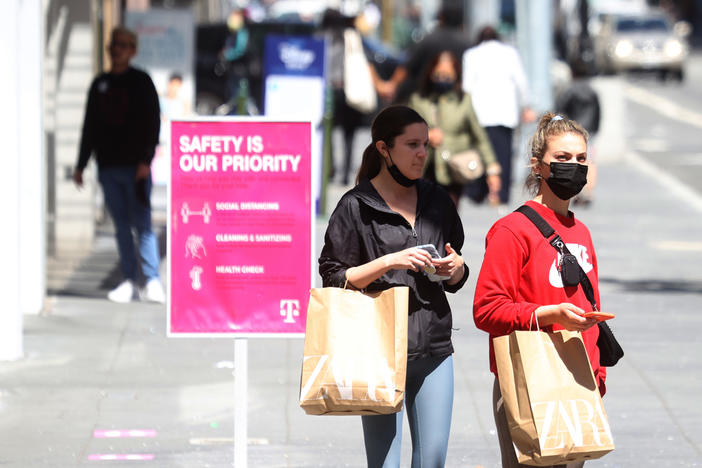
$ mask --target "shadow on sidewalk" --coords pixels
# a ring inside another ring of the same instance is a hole
[[[624,280],[607,277],[601,277],[599,280],[601,284],[609,284],[617,286],[621,290],[631,292],[664,293],[683,293],[702,294],[702,281],[692,281],[680,279],[674,280],[641,279],[631,280]]]
[[[104,298],[110,290],[119,285],[123,278],[120,268],[113,225],[109,221],[97,227],[95,240],[88,253],[84,255],[74,268],[57,272],[49,272],[49,275],[64,275],[66,278],[49,278],[47,291],[47,295],[55,295],[94,298]],[[161,223],[154,223],[153,228],[158,238],[159,250],[162,263],[166,255],[167,237],[166,226]],[[144,283],[143,276],[140,271],[140,284]]]

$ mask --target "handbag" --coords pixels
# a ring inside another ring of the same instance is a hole
[[[354,109],[362,113],[369,113],[376,109],[377,105],[377,95],[373,83],[369,65],[364,52],[361,38],[359,33],[353,29],[349,28],[344,31],[344,91],[347,104]]]
[[[600,351],[600,365],[606,367],[613,367],[624,356],[624,352],[610,327],[603,321],[598,322],[599,334],[597,345]],[[547,240],[563,257],[568,256],[572,256],[565,243],[550,225],[534,210],[530,206],[522,205],[516,211],[521,213],[534,223],[541,233]],[[594,291],[591,283],[587,275],[577,261],[575,261],[579,275],[579,283],[582,287],[587,299],[591,304],[594,311],[598,310],[594,296]],[[555,234],[557,235],[550,239]]]
[[[407,359],[408,287],[404,286],[376,292],[365,292],[333,287],[311,289],[309,300],[300,387],[300,405],[308,415],[371,415],[396,413],[401,410],[404,397]]]
[[[463,185],[474,181],[481,177],[485,173],[485,169],[483,161],[478,151],[471,149],[453,153],[446,149],[439,149],[437,152],[448,168],[450,179],[454,183]],[[436,126],[440,128],[438,106],[433,103],[431,113]]]
[[[549,466],[599,458],[614,449],[613,438],[602,401],[580,332],[561,330],[549,333],[538,330],[538,322],[536,331],[517,331],[493,339],[499,385],[508,425],[518,463],[535,466]]]
[[[484,173],[484,165],[479,153],[475,150],[467,150],[452,154],[446,150],[442,150],[441,156],[446,162],[448,166],[450,175],[453,182],[461,184],[472,182],[481,177]]]

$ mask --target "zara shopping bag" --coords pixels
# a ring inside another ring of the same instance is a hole
[[[615,448],[609,424],[580,333],[560,330],[550,333],[539,331],[515,331],[508,335],[493,339],[500,388],[510,433],[519,463],[535,466],[546,466],[599,458]]]
[[[361,293],[346,288],[312,288],[308,308],[300,391],[300,404],[307,414],[318,415],[358,415],[391,414],[401,410],[404,396],[407,355],[408,287],[396,287],[380,292]]]

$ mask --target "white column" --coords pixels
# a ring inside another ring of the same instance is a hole
[[[517,35],[518,45],[524,64],[529,83],[530,95],[532,107],[538,114],[547,110],[551,110],[553,106],[553,100],[550,70],[552,57],[552,9],[553,5],[551,0],[517,0],[516,4],[517,16]]]
[[[18,88],[18,126],[17,137],[20,150],[18,154],[19,172],[19,225],[21,234],[19,240],[19,274],[20,312],[25,313],[38,314],[43,306],[46,284],[46,231],[45,227],[46,199],[46,180],[45,166],[42,97],[42,65],[44,53],[43,49],[42,12],[40,1],[13,0],[18,4],[17,23],[23,36],[16,39]]]
[[[3,303],[0,309],[0,360],[12,360],[20,358],[23,352],[22,333],[22,317],[20,309],[19,266],[20,262],[19,245],[20,231],[19,224],[19,193],[20,179],[19,163],[21,159],[21,150],[19,134],[19,112],[20,104],[19,87],[20,81],[19,58],[19,32],[22,28],[19,23],[20,1],[12,0],[3,6],[4,23],[0,31],[0,61],[3,65],[3,71],[0,75],[0,139],[3,156],[3,176],[0,185],[0,203],[2,203],[3,222],[0,228],[0,244],[3,250],[3,263],[0,269],[0,295]]]
[[[466,32],[472,44],[474,43],[481,28],[488,26],[492,26],[496,28],[499,24],[500,20],[500,0],[482,0],[479,2],[468,0],[464,0],[465,20]]]

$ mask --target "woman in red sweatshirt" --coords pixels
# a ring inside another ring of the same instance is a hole
[[[515,330],[528,330],[534,315],[543,330],[565,329],[581,331],[584,342],[600,392],[604,395],[606,371],[599,363],[599,350],[596,344],[599,332],[595,318],[584,318],[582,314],[593,309],[580,286],[564,286],[559,271],[558,253],[549,243],[534,224],[522,213],[514,212],[497,221],[486,235],[486,251],[476,288],[473,311],[476,326],[490,334],[490,369],[496,376],[493,392],[493,405],[502,458],[502,467],[522,467],[517,461],[502,405],[492,340],[496,336],[506,335]],[[530,162],[531,171],[525,183],[535,198],[525,203],[547,221],[560,236],[585,272],[593,286],[595,299],[600,311],[596,256],[589,231],[568,209],[570,200],[581,191],[587,180],[587,132],[576,122],[557,114],[547,113],[540,120],[530,144],[531,155]],[[569,464],[568,468],[582,466],[582,462]]]

